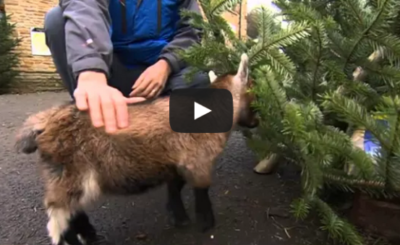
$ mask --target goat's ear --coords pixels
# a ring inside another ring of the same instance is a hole
[[[243,84],[247,84],[249,75],[249,64],[248,57],[246,53],[243,53],[241,56],[241,60],[238,68],[237,73],[235,76],[235,79],[239,81]]]
[[[217,79],[217,75],[213,72],[215,71],[210,70],[212,71],[209,71],[208,76],[209,74],[210,82],[212,83]]]

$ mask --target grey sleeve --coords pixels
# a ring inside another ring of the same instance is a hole
[[[63,11],[63,16],[66,21],[65,27],[66,45],[67,59],[68,63],[72,68],[75,78],[77,78],[80,72],[87,70],[100,71],[105,73],[109,78],[109,70],[112,60],[113,48],[110,36],[110,16],[108,10],[109,0],[60,0],[60,6]]]
[[[185,49],[191,46],[196,43],[200,43],[201,37],[201,30],[195,29],[189,24],[189,20],[186,17],[179,20],[177,32],[172,41],[168,45],[164,47],[159,58],[164,59],[168,62],[171,67],[172,73],[179,72],[185,65],[184,61],[183,61],[173,52],[177,49]],[[201,13],[197,0],[182,0],[180,9],[185,9],[199,13]]]

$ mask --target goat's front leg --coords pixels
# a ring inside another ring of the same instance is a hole
[[[198,225],[201,230],[201,231],[205,232],[211,229],[215,226],[215,219],[212,204],[209,195],[209,189],[208,187],[206,188],[194,188],[195,201],[196,219]]]
[[[195,161],[178,164],[177,169],[179,175],[183,177],[186,182],[193,187],[198,188],[208,188],[211,184],[213,163],[211,161],[211,164],[208,160],[198,161],[196,158],[196,161]]]
[[[183,178],[178,175],[173,179],[173,180],[168,183],[168,199],[167,208],[170,214],[174,226],[178,227],[182,227],[187,226],[190,222],[190,221],[184,206],[181,195],[181,191],[185,184],[185,182]]]

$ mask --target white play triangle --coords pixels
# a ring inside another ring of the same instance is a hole
[[[194,120],[195,120],[211,112],[211,110],[195,102],[194,103]]]

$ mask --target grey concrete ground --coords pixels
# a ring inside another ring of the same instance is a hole
[[[252,152],[248,150],[241,134],[235,131],[226,150],[215,170],[215,180],[211,193],[217,220],[217,228],[207,233],[200,233],[192,228],[181,230],[172,227],[168,224],[165,209],[166,194],[165,187],[153,190],[143,196],[109,198],[98,204],[88,211],[93,223],[104,238],[103,244],[128,245],[138,244],[149,245],[281,245],[326,244],[317,226],[309,222],[297,223],[292,217],[278,217],[286,216],[290,201],[300,193],[298,180],[290,176],[281,178],[276,174],[265,176],[255,174],[251,171],[257,160]],[[42,186],[35,167],[36,155],[16,155],[12,148],[14,132],[29,114],[48,107],[54,103],[68,98],[67,93],[43,93],[24,95],[8,95],[0,96],[0,245],[45,245],[50,244],[46,236],[46,218],[42,205]],[[192,218],[193,214],[192,192],[186,188],[183,193],[185,202]],[[279,213],[275,218],[267,214]]]

